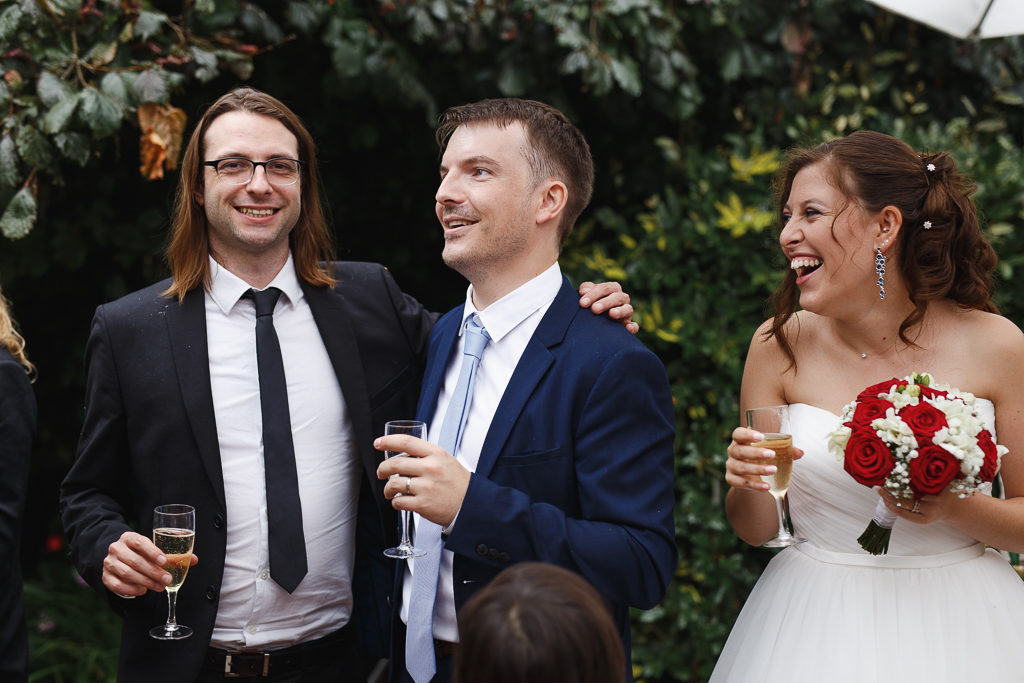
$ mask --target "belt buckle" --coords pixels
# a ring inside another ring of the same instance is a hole
[[[257,650],[226,650],[224,674],[225,677],[253,677],[260,676],[265,677],[269,676],[269,671],[270,653],[262,653]],[[263,667],[262,674],[253,674],[249,675],[232,672],[232,655],[258,655],[263,654]]]

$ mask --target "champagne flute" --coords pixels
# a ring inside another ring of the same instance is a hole
[[[174,640],[188,638],[194,632],[188,627],[177,624],[175,611],[177,592],[184,581],[191,563],[195,534],[195,511],[192,506],[177,504],[157,506],[154,511],[153,536],[154,543],[167,559],[163,568],[171,574],[172,580],[166,587],[168,598],[168,616],[165,625],[153,628],[150,632],[151,637],[160,640]]]
[[[783,405],[747,410],[747,427],[763,434],[765,439],[752,445],[776,452],[771,464],[778,468],[773,475],[762,475],[761,479],[770,485],[769,491],[774,499],[778,515],[779,531],[777,536],[763,545],[767,547],[784,547],[806,542],[806,539],[794,535],[787,529],[783,509],[783,499],[786,495],[790,484],[794,456],[788,406]]]
[[[411,512],[403,510],[400,514],[401,541],[399,546],[384,550],[384,556],[399,559],[406,559],[425,555],[426,551],[413,546],[409,539],[410,533]],[[386,422],[384,435],[405,434],[422,439],[426,437],[426,426],[424,422],[408,420]],[[406,453],[400,452],[385,451],[385,458],[400,457],[408,457]],[[396,497],[402,495],[397,493]]]

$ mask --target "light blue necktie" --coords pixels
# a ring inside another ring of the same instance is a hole
[[[436,666],[433,638],[433,615],[442,549],[441,538],[442,527],[420,517],[416,530],[415,545],[426,551],[426,555],[416,559],[410,600],[406,641],[406,668],[416,683],[428,683],[435,674]],[[438,445],[453,456],[457,454],[472,402],[473,389],[479,364],[485,347],[490,338],[479,320],[478,314],[474,314],[466,321],[464,353],[462,367],[442,424]]]

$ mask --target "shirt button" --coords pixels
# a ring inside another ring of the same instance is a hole
[[[269,576],[269,572],[266,570],[262,570],[259,575],[261,579],[267,579]]]
[[[255,625],[248,627],[248,632],[251,634],[256,634],[258,629]]]

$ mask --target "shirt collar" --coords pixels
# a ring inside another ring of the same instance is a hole
[[[483,325],[492,341],[496,343],[534,313],[552,301],[563,283],[559,265],[556,261],[550,268],[481,311],[474,306],[472,297],[473,289],[471,284],[468,289],[459,335],[463,334],[467,318],[474,314],[478,314]]]
[[[211,277],[210,295],[224,315],[229,315],[234,306],[246,291],[252,288],[249,284],[216,262],[212,257],[209,257]],[[276,287],[283,292],[282,300],[286,300],[288,305],[293,308],[304,296],[295,270],[292,256],[289,250],[288,260],[267,287]]]

